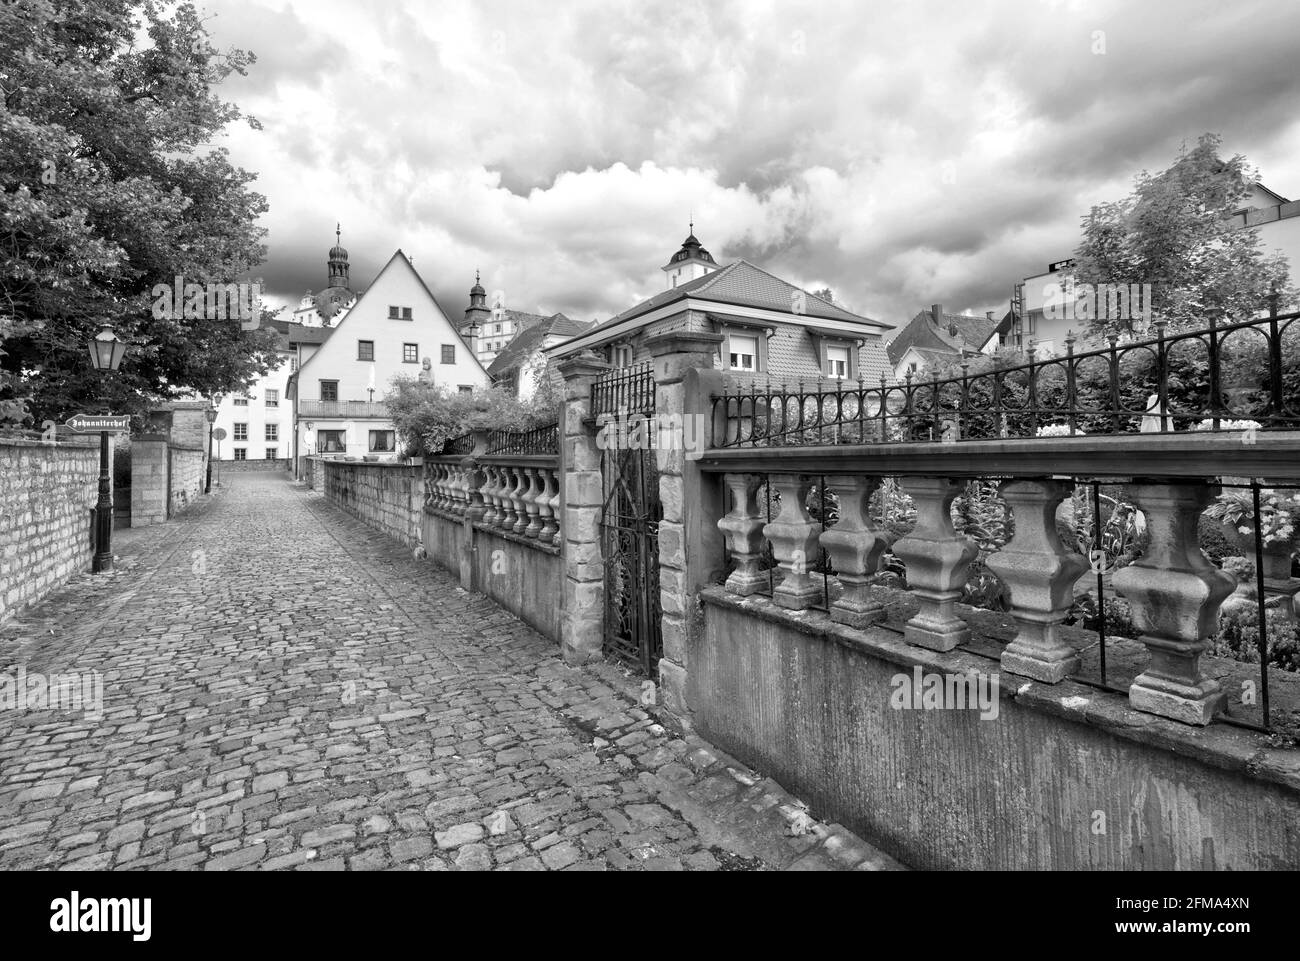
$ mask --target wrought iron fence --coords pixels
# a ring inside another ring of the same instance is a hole
[[[473,431],[454,438],[448,439],[443,445],[442,455],[465,456],[473,452],[475,445],[475,439]]]
[[[502,430],[493,431],[488,434],[486,454],[490,455],[503,454],[531,455],[555,455],[559,453],[559,427],[557,423],[524,432],[514,432]]]
[[[632,414],[650,414],[654,412],[656,400],[656,384],[652,364],[646,363],[641,365],[609,371],[594,382],[591,391],[591,402],[592,416],[598,418],[603,415]]]
[[[1300,679],[1300,628],[1287,628],[1297,622],[1280,607],[1300,600],[1293,592],[1292,553],[1270,542],[1284,522],[1269,518],[1277,496],[1294,498],[1292,509],[1300,522],[1300,487],[1216,479],[1212,482],[1226,494],[1237,490],[1254,518],[1265,520],[1240,526],[1227,548],[1241,550],[1254,568],[1238,573],[1239,591],[1223,603],[1239,613],[1247,603],[1254,608],[1255,625],[1235,619],[1222,623],[1207,654],[1258,666],[1258,687],[1219,715],[1218,722],[1273,734],[1277,716],[1300,714],[1300,685],[1288,685],[1295,690],[1282,711],[1274,711],[1270,699],[1270,673],[1282,669]],[[1124,501],[1123,486],[1116,478],[1073,476],[1074,496],[1077,541],[1071,545],[1089,560],[1089,570],[1077,581],[1070,625],[1097,633],[1097,668],[1072,676],[1071,680],[1105,692],[1128,695],[1127,678],[1117,678],[1107,656],[1117,641],[1137,637],[1113,603],[1116,597],[1109,577],[1142,554],[1135,508]],[[984,557],[1000,549],[1014,523],[1010,509],[1002,503],[1006,522],[999,532],[972,518],[960,499],[953,509],[956,531],[974,540],[980,549],[960,603],[995,612],[1006,612],[1005,588],[983,564]],[[910,524],[910,517],[898,508],[908,500],[892,477],[880,476],[882,483],[871,499],[870,519],[891,536],[891,544],[871,582],[881,588],[905,585],[906,567],[892,552],[892,544]],[[839,520],[839,500],[825,475],[813,475],[804,506],[823,534]],[[815,557],[808,558],[806,570],[820,582],[822,600],[810,607],[827,613],[840,586],[826,549],[819,544]],[[782,576],[769,540],[764,539],[761,558],[768,585],[755,593],[771,598]],[[780,513],[780,493],[772,489],[770,473],[760,472],[759,498],[768,524]],[[992,651],[977,630],[972,642],[960,648],[967,653],[997,661],[1001,652]],[[968,480],[966,499],[982,484],[986,491],[1009,476]],[[1271,635],[1278,625],[1292,632],[1279,647]],[[734,568],[730,549],[723,544],[723,571]],[[877,626],[901,633],[900,625],[886,621]],[[723,503],[724,514],[735,506],[729,495]],[[1300,544],[1300,533],[1289,545]]]
[[[1073,333],[1066,340],[1066,354],[1038,359],[1031,343],[1027,363],[971,373],[969,361],[961,362],[961,375],[891,385],[882,375],[879,387],[842,380],[760,390],[756,384],[713,396],[713,414],[725,417],[725,435],[714,439],[715,448],[925,442],[1048,436],[1109,435],[1143,432],[1300,429],[1300,313],[1279,314],[1274,296],[1269,318],[1170,334],[1158,320],[1154,339],[1123,343],[1113,333],[1102,348],[1076,353]]]

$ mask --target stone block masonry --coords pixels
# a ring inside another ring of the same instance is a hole
[[[97,496],[99,470],[98,437],[91,437],[56,443],[0,438],[0,621],[51,592],[75,572],[88,568],[92,554],[92,519]]]
[[[205,485],[206,469],[206,456],[204,450],[173,447],[170,449],[171,463],[170,475],[171,511],[172,517],[188,508],[203,491]]]
[[[323,475],[322,490],[328,500],[359,519],[411,548],[421,540],[419,521],[423,499],[423,462],[405,463],[362,463],[329,461]]]

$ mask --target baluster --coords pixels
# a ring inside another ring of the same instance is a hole
[[[522,533],[529,538],[537,538],[543,527],[541,509],[537,499],[542,495],[543,487],[536,468],[530,467],[526,469],[529,485],[525,498],[528,515],[528,521]]]
[[[789,609],[800,610],[813,606],[822,597],[823,589],[810,575],[811,559],[817,548],[820,526],[807,511],[806,500],[813,483],[811,476],[794,474],[771,474],[767,481],[780,495],[780,511],[777,517],[763,528],[763,534],[772,543],[773,553],[784,576],[772,595],[774,602]]]
[[[496,481],[494,465],[488,465],[483,468],[484,479],[481,488],[481,492],[484,504],[484,513],[480,522],[488,526],[494,526],[498,511],[494,490]]]
[[[893,552],[905,562],[908,587],[920,604],[919,613],[906,624],[904,636],[907,643],[937,651],[949,651],[968,640],[970,633],[965,621],[955,614],[955,604],[961,596],[971,563],[979,553],[974,542],[955,532],[949,511],[954,500],[965,488],[964,482],[952,478],[908,476],[900,479],[900,486],[916,501],[917,521],[913,531],[894,545]]]
[[[1072,483],[1038,479],[1008,481],[1001,486],[1000,494],[1012,510],[1015,531],[1012,540],[986,560],[987,566],[1007,585],[1011,600],[1011,613],[1019,632],[1001,654],[1001,666],[1006,672],[1053,684],[1078,671],[1080,662],[1076,650],[1061,639],[1059,628],[1072,606],[1074,584],[1090,566],[1082,556],[1067,550],[1056,527],[1056,509],[1073,491]]]
[[[517,481],[512,491],[516,512],[515,522],[512,528],[513,533],[522,535],[529,524],[526,497],[529,485],[524,468],[520,467],[511,468]]]
[[[556,470],[548,470],[549,482],[553,492],[549,500],[552,520],[555,526],[554,532],[551,538],[551,543],[557,547],[562,547],[563,541],[563,527],[564,507],[562,483],[562,475]]]
[[[845,591],[831,606],[830,615],[834,621],[861,629],[885,617],[883,606],[872,597],[867,581],[879,570],[880,561],[890,542],[890,536],[873,522],[870,516],[869,506],[870,498],[880,485],[880,479],[858,476],[832,476],[827,481],[827,486],[837,495],[839,502],[839,519],[835,526],[821,533],[820,544],[825,549]]]
[[[502,478],[502,485],[500,491],[502,510],[498,523],[499,528],[503,530],[511,530],[518,517],[511,491],[515,484],[515,479],[510,467],[503,465],[499,468]]]
[[[543,520],[542,526],[537,536],[542,543],[551,544],[558,528],[554,500],[556,485],[555,471],[550,468],[541,468],[539,474],[542,485],[542,491],[537,500],[540,514]]]
[[[1208,485],[1140,484],[1128,488],[1128,496],[1146,516],[1149,545],[1141,558],[1113,575],[1115,591],[1129,600],[1133,622],[1151,657],[1147,669],[1133,681],[1129,691],[1130,703],[1135,709],[1196,725],[1208,725],[1225,700],[1218,681],[1201,674],[1199,659],[1217,628],[1219,607],[1235,588],[1235,579],[1214,566],[1201,551],[1198,542],[1198,519],[1220,488]]]
[[[466,490],[467,500],[465,514],[474,522],[482,522],[486,509],[482,491],[486,479],[484,472],[476,463],[466,469]]]
[[[756,494],[762,483],[762,476],[758,474],[729,474],[724,474],[724,482],[730,493],[732,506],[729,512],[717,522],[736,567],[724,585],[729,592],[743,596],[751,595],[767,585],[768,577],[760,568],[763,543],[763,521]]]

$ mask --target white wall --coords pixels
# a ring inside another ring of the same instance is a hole
[[[213,457],[226,461],[235,459],[235,448],[246,448],[246,460],[264,460],[268,448],[276,448],[276,458],[287,458],[291,456],[293,427],[293,403],[286,399],[287,383],[291,373],[290,352],[281,352],[281,364],[254,383],[247,393],[249,398],[246,406],[235,406],[235,395],[225,395],[218,408],[214,428],[225,429],[225,440],[213,442]],[[234,423],[246,423],[248,427],[248,441],[234,441]],[[265,429],[268,422],[278,425],[278,441],[265,441]],[[278,391],[278,407],[266,407],[266,393],[268,389]]]

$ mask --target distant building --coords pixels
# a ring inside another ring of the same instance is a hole
[[[529,400],[536,392],[538,380],[547,363],[545,351],[594,327],[594,322],[575,321],[560,312],[527,325],[498,355],[487,370],[494,384],[500,386],[514,394],[521,400]]]
[[[300,326],[291,336],[298,353],[298,367],[289,389],[296,402],[295,458],[315,454],[393,460],[398,456],[394,426],[383,403],[394,376],[424,377],[432,383],[463,392],[487,387],[489,379],[474,351],[474,345],[466,341],[402,251],[397,251],[370,285],[332,327],[314,328]]]
[[[694,236],[693,227],[688,238],[663,268],[668,289],[572,338],[545,351],[553,358],[592,349],[616,367],[648,361],[645,340],[658,333],[676,329],[720,333],[723,337],[714,365],[744,382],[773,383],[860,378],[878,386],[882,374],[888,379],[892,369],[883,346],[883,335],[893,326],[846,310],[742,260],[720,267]]]
[[[923,371],[959,363],[963,357],[994,353],[999,345],[998,331],[1001,324],[990,311],[984,317],[945,313],[939,303],[917,313],[885,346],[895,380],[903,381],[910,373],[914,378]]]

